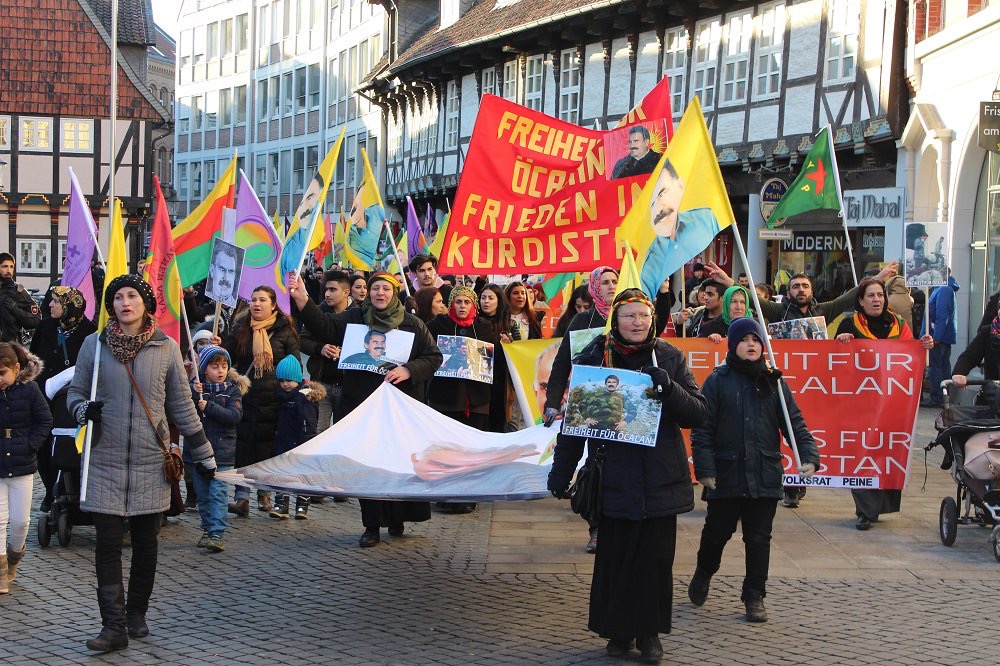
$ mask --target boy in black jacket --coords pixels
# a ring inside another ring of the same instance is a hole
[[[326,391],[320,382],[311,383],[308,387],[303,387],[303,375],[301,363],[296,356],[288,355],[275,367],[275,373],[278,384],[277,392],[279,405],[276,430],[272,454],[276,456],[289,451],[317,435],[318,403],[325,398]],[[289,495],[285,493],[277,493],[275,505],[269,515],[274,518],[285,519],[289,517]],[[307,519],[310,497],[305,495],[296,495],[295,518],[301,520]]]

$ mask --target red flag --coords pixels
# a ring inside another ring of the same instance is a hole
[[[181,284],[177,267],[176,257],[166,205],[158,178],[154,175],[154,187],[157,199],[156,213],[153,224],[150,244],[144,270],[144,278],[151,286],[157,302],[157,308],[154,316],[163,332],[180,344],[181,336],[181,308],[183,304]]]

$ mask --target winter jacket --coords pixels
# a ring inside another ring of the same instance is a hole
[[[89,399],[95,358],[99,344],[100,361],[96,399],[103,402],[101,421],[95,425],[91,446],[87,495],[80,508],[88,512],[125,516],[166,512],[170,504],[170,486],[164,475],[164,459],[161,442],[170,442],[169,426],[173,426],[185,437],[194,461],[204,460],[214,455],[192,400],[179,347],[158,328],[147,343],[141,347],[130,367],[156,425],[155,431],[131,382],[126,367],[114,357],[106,343],[106,332],[86,337],[78,357],[75,374],[68,393],[68,407],[72,414]]]
[[[930,296],[929,303],[929,317],[931,334],[936,344],[955,344],[957,340],[957,330],[955,296],[960,287],[954,277],[949,277],[948,284],[937,288]],[[920,328],[923,329],[923,321]]]
[[[953,368],[953,375],[961,375],[966,376],[977,366],[982,365],[984,380],[1000,380],[1000,341],[993,338],[990,327],[980,328],[980,329],[956,361]]]
[[[52,416],[47,401],[34,380],[42,370],[42,365],[37,356],[29,354],[27,363],[22,367],[13,384],[0,391],[0,478],[7,478],[30,475],[37,471],[37,452],[45,443],[52,425]]]
[[[397,330],[414,332],[414,340],[409,359],[403,366],[411,373],[411,378],[395,386],[416,400],[424,401],[426,384],[443,362],[443,357],[423,322],[411,313],[405,313],[404,318]],[[342,347],[347,326],[351,324],[365,325],[361,308],[349,308],[340,314],[325,314],[310,300],[300,313],[300,319],[308,330],[316,339]],[[384,375],[362,370],[346,370],[344,374],[341,398],[336,417],[340,418],[349,413],[375,391],[384,381]]]
[[[41,320],[39,307],[28,291],[21,285],[11,280],[0,280],[0,342],[20,342],[22,329],[33,330],[37,328]]]
[[[222,346],[231,353],[233,370],[250,378],[251,385],[243,400],[244,416],[238,426],[237,437],[238,441],[236,466],[252,464],[271,457],[277,420],[278,403],[276,395],[277,383],[274,370],[266,372],[260,377],[256,377],[252,367],[253,360],[252,343],[241,353],[238,349],[237,341],[242,331],[249,327],[249,314],[231,325],[231,333]],[[280,316],[268,332],[275,366],[288,355],[298,357],[300,350],[298,335],[285,317]]]
[[[36,380],[44,395],[46,380],[68,368],[75,365],[81,347],[86,337],[96,331],[96,326],[89,319],[83,318],[61,345],[59,341],[59,319],[48,318],[42,321],[34,332],[30,346],[30,351],[42,360],[43,368]]]
[[[198,393],[192,388],[192,397],[196,404],[203,395],[206,402],[204,410],[200,412],[201,420],[207,438],[212,445],[218,466],[235,466],[235,455],[238,425],[243,417],[243,397],[248,391],[251,384],[249,378],[230,369],[222,391]],[[185,462],[191,462],[190,449],[185,439],[184,456]]]
[[[301,353],[308,355],[307,367],[310,379],[315,382],[320,382],[332,385],[340,385],[343,380],[343,372],[338,367],[339,360],[325,357],[321,353],[322,348],[327,344],[319,341],[305,329],[300,334]],[[325,302],[318,307],[326,313],[334,314],[328,309],[324,310]]]
[[[781,498],[783,468],[779,432],[787,432],[779,398],[772,384],[763,392],[755,386],[753,377],[736,371],[724,364],[717,367],[705,382],[702,392],[707,400],[708,418],[692,431],[691,440],[696,477],[701,480],[713,476],[716,480],[716,490],[704,490],[704,499],[741,498]],[[802,462],[819,466],[818,450],[787,385],[781,383]]]
[[[285,391],[279,387],[276,392],[279,405],[277,427],[274,442],[273,456],[279,455],[295,448],[317,435],[318,403],[326,397],[326,389],[319,383],[313,383],[307,386],[300,386],[290,391]]]
[[[683,353],[664,341],[658,339],[655,343],[656,367],[651,370],[655,389],[662,405],[655,446],[651,447],[594,438],[589,439],[592,452],[599,443],[607,447],[602,479],[603,495],[603,514],[613,518],[633,520],[674,515],[692,510],[694,506],[694,496],[690,479],[688,460],[680,429],[701,425],[707,416],[706,402],[687,366]],[[548,483],[549,490],[561,492],[566,489],[582,455],[585,439],[577,437],[558,436]],[[623,357],[613,351],[612,360],[615,368],[639,371],[652,366],[651,354],[639,353]],[[602,366],[605,337],[600,335],[578,355],[576,362],[581,365]]]
[[[823,316],[828,324],[841,313],[854,309],[857,288],[855,287],[846,292],[841,296],[833,300],[819,303],[813,297],[804,312],[787,296],[781,303],[766,301],[760,301],[761,313],[768,322],[775,322],[806,318]]]
[[[427,391],[428,405],[439,411],[456,411],[465,412],[467,408],[480,413],[488,413],[491,396],[491,385],[482,382],[451,377],[434,377],[430,380]],[[471,327],[460,327],[445,313],[432,318],[427,327],[436,344],[439,335],[461,336],[476,339],[494,345],[494,353],[499,346],[499,342],[489,322],[481,317],[476,317]]]

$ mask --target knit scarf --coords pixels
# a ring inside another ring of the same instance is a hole
[[[861,337],[869,339],[898,339],[902,333],[902,329],[899,318],[888,312],[884,312],[882,316],[872,317],[858,310],[853,316],[852,320],[854,327]]]
[[[652,303],[645,295],[623,299],[615,303],[611,313],[611,326],[610,333],[606,338],[605,342],[604,363],[605,367],[613,367],[612,356],[612,350],[622,356],[628,356],[639,353],[649,353],[654,349],[656,338],[656,324],[654,316],[650,323],[650,328],[646,340],[640,343],[629,343],[620,338],[620,334],[618,330],[618,311],[622,306],[637,302],[643,303],[649,307],[651,315],[655,309]]]
[[[273,353],[268,332],[271,327],[275,325],[277,318],[277,312],[273,312],[267,319],[259,321],[250,318],[250,325],[252,333],[253,369],[253,378],[261,378],[267,372],[272,372],[274,368]]]
[[[204,382],[202,385],[203,389],[203,393],[218,394],[224,393],[227,389],[227,382],[216,383],[208,382]]]
[[[588,290],[593,300],[594,307],[606,320],[609,314],[611,303],[603,299],[601,294],[600,281],[603,274],[609,272],[618,273],[609,266],[600,266],[591,272],[588,285]]]
[[[399,327],[404,319],[405,309],[397,296],[393,296],[386,308],[381,310],[377,309],[371,301],[369,296],[361,305],[363,320],[368,327],[379,332],[386,333]]]
[[[763,355],[755,361],[743,359],[733,352],[728,352],[726,359],[726,365],[736,372],[750,377],[756,389],[762,393],[766,394],[771,392],[782,375],[781,371],[770,366]]]
[[[109,319],[106,329],[106,343],[114,358],[123,364],[130,364],[135,358],[140,350],[151,338],[156,329],[156,320],[146,314],[143,329],[137,335],[130,335],[125,333],[117,319],[113,317]]]

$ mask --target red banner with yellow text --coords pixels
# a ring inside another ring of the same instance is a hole
[[[664,78],[613,130],[605,131],[584,128],[492,95],[483,96],[439,260],[439,271],[446,274],[537,273],[587,271],[603,264],[617,264],[621,257],[614,232],[659,160],[673,133],[668,80]]]
[[[777,365],[789,387],[817,444],[821,461],[820,469],[814,477],[802,480],[796,472],[793,455],[785,442],[782,446],[785,485],[807,485],[813,487],[866,489],[903,489],[908,476],[910,453],[917,444],[914,439],[926,353],[918,341],[878,340],[855,340],[846,345],[835,341],[781,341],[772,341]],[[511,373],[513,382],[524,385],[518,396],[524,395],[534,417],[526,420],[534,424],[546,396],[537,389],[547,381],[552,359],[545,352],[545,344],[529,350],[528,363]],[[727,349],[725,342],[717,344],[702,338],[672,338],[669,342],[685,353],[689,369],[701,386],[714,368],[725,360]],[[511,348],[526,342],[503,346],[511,358]],[[689,431],[683,432],[690,453]],[[537,411],[532,394],[539,394]]]

